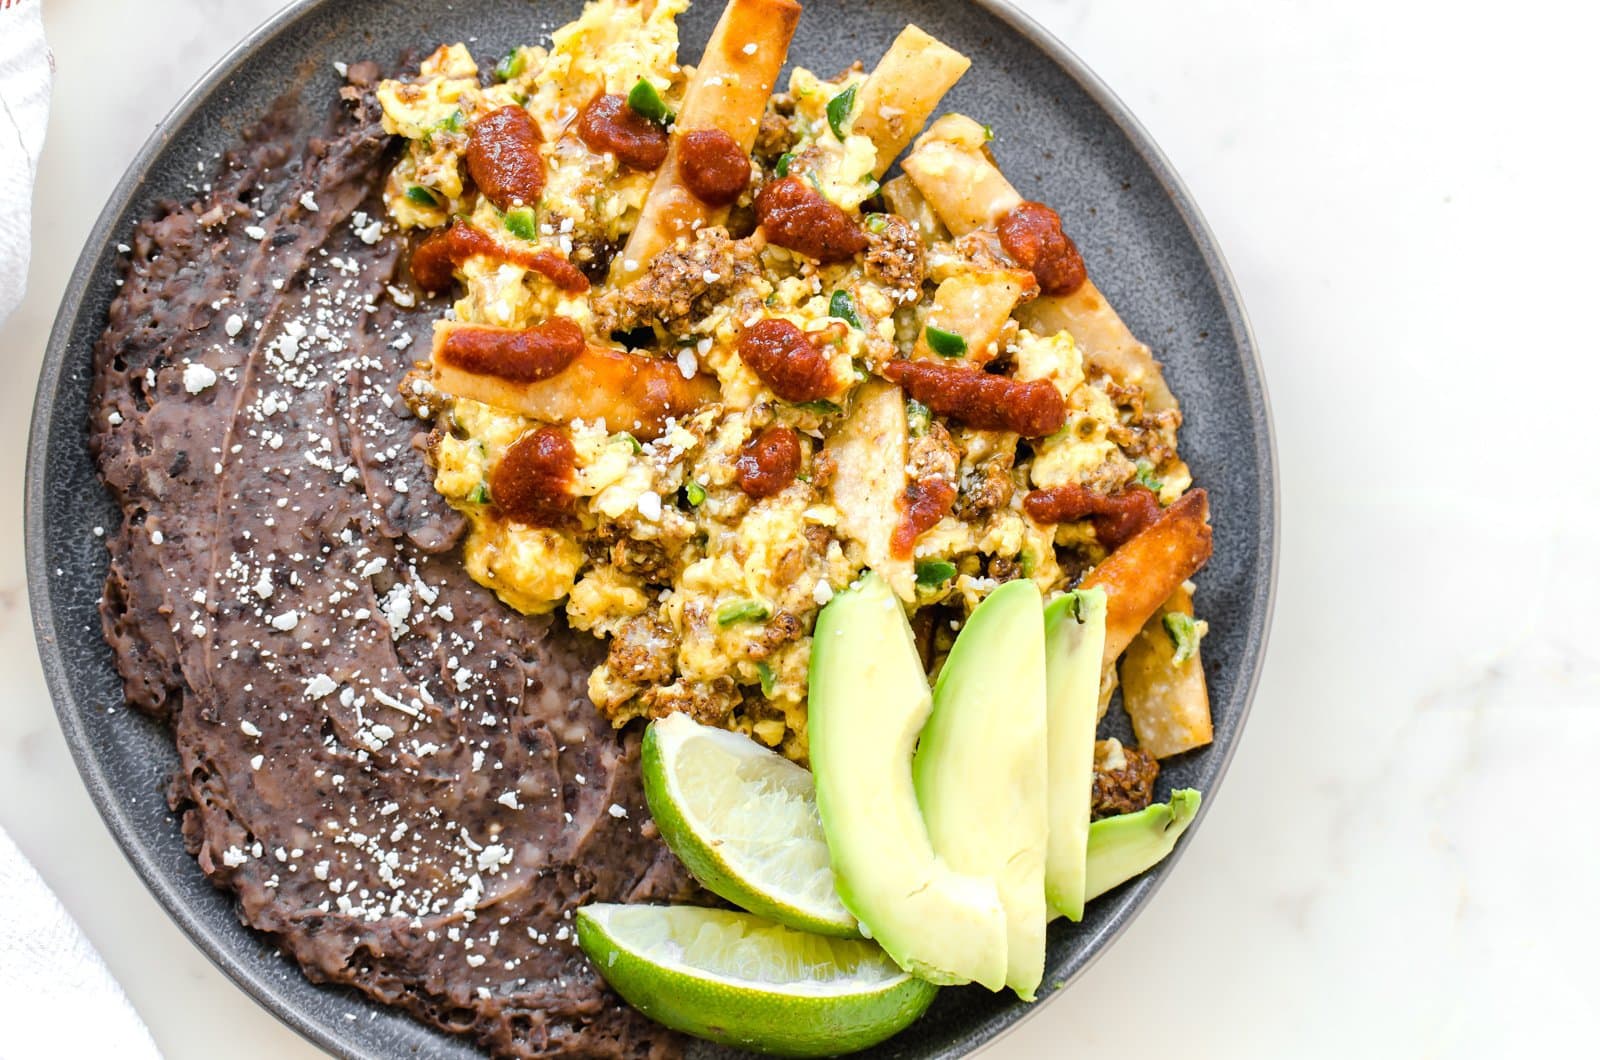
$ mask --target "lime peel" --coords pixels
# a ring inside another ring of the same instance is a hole
[[[739,907],[798,930],[845,938],[860,937],[856,922],[837,895],[827,847],[816,807],[813,778],[808,771],[740,734],[701,725],[681,713],[656,720],[647,731],[642,752],[645,794],[654,820],[668,846],[705,887]]]
[[[668,1027],[722,1044],[796,1057],[829,1056],[866,1049],[903,1029],[926,1011],[938,988],[901,971],[875,944],[797,932],[744,913],[687,906],[587,905],[577,912],[579,945],[614,990],[642,1013]]]

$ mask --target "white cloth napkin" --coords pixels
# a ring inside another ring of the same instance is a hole
[[[120,1060],[160,1060],[160,1054],[148,1032],[97,953],[4,830],[0,828],[0,1060],[42,1060],[69,1057],[116,1058]]]
[[[7,190],[0,198],[0,321],[4,321],[21,301],[28,271],[31,201],[38,157],[44,141],[51,83],[51,59],[44,37],[39,0],[0,0],[0,187]]]

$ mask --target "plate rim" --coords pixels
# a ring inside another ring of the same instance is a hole
[[[67,278],[45,348],[31,414],[24,480],[24,557],[34,639],[51,701],[73,760],[93,804],[124,857],[161,908],[208,960],[266,1011],[332,1056],[364,1057],[301,1010],[279,998],[266,973],[231,952],[144,849],[137,829],[94,754],[67,676],[51,602],[52,590],[44,554],[44,499],[48,442],[54,421],[53,399],[66,368],[72,330],[115,222],[133,203],[154,160],[172,139],[173,129],[187,121],[253,54],[316,9],[337,0],[294,0],[250,31],[218,59],[177,100],[129,162],[98,215]],[[1129,108],[1096,73],[1063,42],[1011,0],[962,0],[965,4],[996,17],[1024,37],[1078,85],[1124,135],[1186,227],[1219,296],[1243,373],[1259,393],[1244,402],[1255,430],[1258,492],[1263,516],[1255,545],[1262,578],[1248,608],[1260,621],[1247,642],[1238,720],[1196,817],[1172,853],[1140,882],[1125,908],[1090,945],[1088,955],[1035,1004],[1010,1008],[949,1042],[968,1056],[1002,1041],[1085,974],[1123,934],[1165,883],[1215,802],[1251,715],[1272,637],[1279,571],[1280,494],[1277,443],[1269,392],[1258,345],[1238,285],[1215,236],[1173,164]]]

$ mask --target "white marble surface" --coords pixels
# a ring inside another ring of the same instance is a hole
[[[1244,0],[1040,1],[1024,4],[1082,55],[1139,114],[1183,174],[1226,248],[1255,322],[1275,406],[1283,474],[1282,567],[1272,654],[1240,752],[1198,840],[1144,915],[1074,988],[988,1054],[997,1057],[1096,1055],[1493,1057],[1588,1051],[1600,1034],[1594,958],[1600,951],[1600,860],[1588,777],[1600,742],[1600,648],[1593,630],[1600,591],[1600,496],[1592,470],[1600,353],[1593,324],[1600,229],[1593,198],[1596,17],[1561,2],[1258,4]],[[294,1058],[317,1054],[220,976],[167,919],[126,866],[83,792],[47,700],[27,618],[21,547],[22,454],[37,362],[71,262],[117,174],[170,104],[225,49],[277,6],[276,0],[46,0],[59,86],[38,194],[31,292],[0,338],[15,379],[0,397],[10,460],[0,481],[0,681],[12,698],[0,717],[0,821],[35,861],[102,951],[169,1057]],[[39,1056],[0,1027],[0,1057]]]

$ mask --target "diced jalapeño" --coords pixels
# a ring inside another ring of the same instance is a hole
[[[507,211],[504,219],[507,230],[513,235],[523,240],[532,241],[537,237],[537,228],[536,213],[532,207],[518,207]]]
[[[655,86],[647,79],[641,78],[630,91],[627,98],[628,106],[647,120],[663,126],[672,123],[673,116]]]
[[[957,567],[949,560],[919,560],[915,566],[915,579],[918,587],[927,590],[934,590],[949,582],[956,576]]]
[[[966,340],[960,335],[930,325],[925,330],[928,344],[935,354],[945,357],[959,357],[964,355],[968,348]]]
[[[443,205],[438,195],[429,188],[419,185],[411,185],[406,190],[405,195],[406,199],[417,205],[429,208],[438,208]]]
[[[847,134],[843,126],[852,113],[857,93],[856,86],[852,85],[832,98],[827,105],[826,111],[829,127],[837,139],[843,142]]]
[[[738,623],[762,621],[770,617],[771,612],[767,605],[759,601],[749,600],[739,600],[724,605],[716,612],[716,620],[719,626],[724,628]]]
[[[838,290],[831,295],[829,310],[830,316],[844,321],[854,328],[861,330],[863,326],[856,311],[854,300],[848,291]]]

